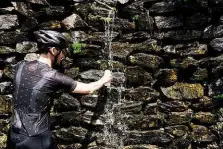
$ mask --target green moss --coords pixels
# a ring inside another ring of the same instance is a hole
[[[216,99],[223,99],[223,92],[222,94],[218,94],[215,96],[213,97]]]
[[[136,21],[140,18],[139,17],[138,15],[134,15],[133,17],[132,15],[132,20],[135,21]]]
[[[79,53],[81,52],[82,48],[86,47],[86,44],[77,42],[75,42],[72,44],[73,52],[74,54]]]

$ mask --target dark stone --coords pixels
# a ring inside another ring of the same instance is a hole
[[[213,103],[212,99],[206,96],[202,97],[204,98],[198,99],[199,100],[195,103],[194,103],[191,105],[192,109],[197,110],[206,110],[204,111],[211,110],[213,107]]]
[[[123,12],[121,13],[124,13],[130,16],[134,17],[134,16],[142,14],[144,11],[145,13],[145,8],[143,7],[144,5],[144,1],[146,0],[139,0],[141,1],[136,1],[128,5],[123,9],[122,10]]]
[[[115,110],[120,111],[122,111],[120,112],[127,114],[125,113],[131,114],[136,113],[134,114],[140,113],[141,110],[142,112],[142,105],[143,103],[139,101],[140,102],[135,102],[135,101],[133,102],[129,102],[123,103],[119,105],[118,104],[115,108]]]
[[[139,65],[139,66],[153,70],[155,70],[163,63],[163,59],[161,57],[153,55],[141,53],[136,53],[138,54],[133,54],[129,56],[129,60],[132,64]]]
[[[104,70],[109,69],[112,65],[112,70],[115,71],[124,71],[125,67],[126,66],[122,63],[118,61],[112,61],[108,60],[110,61],[104,60],[98,60],[95,65],[97,65],[97,68],[101,68],[99,69]]]
[[[207,68],[215,67],[219,65],[219,63],[223,62],[223,53],[222,55],[215,57],[210,57],[202,59],[199,61],[199,65],[202,67]]]
[[[0,115],[6,115],[11,114],[11,108],[12,104],[11,106],[12,95],[0,95],[0,106],[1,104],[0,109]]]
[[[78,100],[75,98],[68,94],[63,94],[58,98],[60,99],[56,99],[54,105],[54,110],[59,112],[62,111],[69,111],[69,110],[71,111],[76,110],[80,108],[80,104]]]
[[[178,83],[178,82],[173,85],[174,86],[168,87],[167,88],[161,87],[161,89],[162,93],[167,97],[171,99],[176,99],[178,100],[187,99],[189,100],[203,97],[204,93],[204,88],[200,85],[202,84],[194,84],[182,83]]]
[[[82,145],[78,143],[74,143],[76,144],[71,144],[67,145],[59,144],[57,145],[59,149],[81,149],[82,147]]]
[[[159,29],[167,29],[179,27],[183,26],[183,24],[181,20],[176,17],[170,17],[156,16],[155,19],[156,25],[158,28]]]
[[[103,43],[111,41],[116,38],[119,34],[118,32],[113,32],[109,34],[111,35],[108,35],[103,32],[95,32],[91,33],[87,35],[86,36],[86,41],[90,42],[94,42],[100,44],[105,44]]]
[[[18,26],[18,19],[17,15],[12,15],[6,14],[8,15],[0,15],[0,29],[6,30],[7,29],[12,29]]]
[[[14,75],[14,69],[10,66],[8,66],[4,68],[3,72],[3,76],[7,78],[13,79]]]
[[[87,130],[81,127],[72,127],[74,126],[67,128],[62,128],[58,130],[54,130],[53,132],[54,138],[58,141],[56,142],[67,143],[72,143],[79,142],[84,139],[87,132]]]
[[[127,119],[125,123],[127,126],[129,130],[148,130],[152,128],[158,128],[163,127],[163,122],[164,120],[160,117],[157,115],[151,115],[147,116],[139,115],[132,114],[134,115],[130,115]]]
[[[153,27],[154,21],[152,17],[151,17],[146,13],[142,14],[141,14],[134,19],[134,20],[136,27],[137,30],[149,30],[151,32],[153,31]]]
[[[26,36],[28,34],[24,32],[10,31],[12,32],[4,32],[0,33],[0,44],[5,45],[9,44],[13,44],[27,40],[28,40]]]
[[[184,59],[172,59],[170,62],[171,66],[175,68],[186,69],[187,69],[191,67],[197,67],[199,65],[199,61],[190,57],[188,57]]]
[[[173,125],[186,124],[190,123],[192,119],[193,112],[192,110],[188,110],[184,112],[171,112],[171,113],[167,115],[169,116],[165,118],[165,124],[168,125]]]
[[[84,123],[89,124],[91,124],[95,126],[101,126],[105,125],[105,119],[101,116],[97,119],[95,119],[96,115],[96,114],[90,111],[86,111],[82,116],[82,117],[81,121]]]
[[[8,93],[12,92],[12,86],[11,88],[12,84],[11,82],[1,82],[0,85],[0,94],[10,94]]]
[[[219,23],[223,24],[223,16],[221,16],[219,20]]]
[[[132,145],[137,144],[160,144],[160,143],[164,145],[164,144],[169,143],[172,141],[172,137],[166,133],[162,130],[157,130],[143,131],[139,131],[133,130],[135,131],[127,131],[126,134],[129,137],[125,138],[124,143],[127,144],[131,144],[129,145],[134,144]]]
[[[70,31],[70,34],[68,33],[63,34],[67,37],[68,41],[69,39],[72,43],[77,42],[82,42],[87,40],[88,38],[88,36],[91,36],[87,34],[83,31]]]
[[[199,113],[195,113],[194,117],[194,121],[202,124],[214,124],[216,121],[217,120],[215,115],[209,112],[197,112]]]
[[[47,19],[50,20],[58,20],[64,16],[65,15],[65,11],[64,7],[60,6],[50,6],[52,7],[47,7],[43,8],[40,10],[36,12],[34,16],[39,19],[43,19],[43,17],[45,21]]]
[[[157,78],[156,84],[158,84],[160,86],[167,86],[172,85],[177,82],[178,78],[178,73],[176,69],[160,69],[155,75],[156,80]]]
[[[202,27],[203,27],[208,23],[210,22],[211,18],[208,16],[204,16],[206,15],[199,13],[197,13],[191,16],[186,18],[185,21],[185,26],[190,29],[196,29]]]
[[[223,62],[220,62],[222,63],[218,63],[220,64],[212,69],[212,74],[213,74],[217,77],[223,76]]]
[[[205,44],[201,44],[194,42],[196,43],[184,44],[180,44],[173,46],[172,45],[163,47],[164,52],[168,54],[172,54],[182,56],[202,56],[207,54],[208,50],[207,45]]]
[[[196,142],[204,142],[208,143],[206,142],[211,142],[217,139],[217,137],[212,133],[211,133],[209,129],[208,129],[204,126],[196,125],[192,125],[192,129],[193,129],[192,133],[193,141]]]
[[[128,100],[139,101],[150,102],[157,99],[159,96],[159,92],[158,92],[155,90],[149,87],[143,87],[142,86],[132,89],[127,89],[125,92],[126,96],[125,94],[125,99]]]
[[[208,79],[208,70],[205,68],[198,68],[193,74],[192,79],[191,77],[192,80],[201,81],[207,79]]]
[[[79,126],[81,122],[82,116],[83,115],[79,112],[74,111],[70,111],[68,112],[64,112],[60,113],[60,118],[59,122],[58,122],[60,126],[72,126],[76,125],[74,126]]]
[[[11,7],[0,8],[0,13],[3,14],[11,14],[15,9],[16,8],[9,6]]]
[[[187,103],[182,101],[172,100],[174,101],[160,102],[158,103],[158,107],[160,111],[167,113],[172,112],[182,112],[188,109],[189,103]]]
[[[130,22],[126,19],[124,19],[116,18],[114,21],[113,25],[110,26],[112,27],[114,31],[124,31],[122,32],[132,31],[136,29],[136,25],[135,22]]]
[[[20,14],[25,16],[28,17],[32,16],[34,12],[33,11],[31,8],[30,4],[29,3],[21,2],[12,2],[13,5],[16,11],[18,11]]]
[[[26,1],[34,4],[38,4],[50,6],[50,4],[46,1],[48,0],[28,0]]]
[[[207,26],[209,27],[205,28],[203,35],[203,38],[206,39],[215,38],[222,37],[223,35],[223,25],[216,26],[210,25],[212,26]]]
[[[188,137],[186,136],[190,135],[189,128],[187,126],[183,125],[175,125],[177,126],[173,126],[165,127],[165,132],[167,132],[172,135],[176,137]]]
[[[84,95],[86,96],[82,96],[80,100],[81,101],[81,105],[82,105],[89,108],[95,108],[97,104],[98,100],[98,95]]]
[[[10,122],[8,121],[10,120],[0,119],[0,126],[1,128],[0,133],[4,133],[7,134],[8,132],[8,128],[7,128]]]
[[[4,46],[0,46],[0,54],[7,54],[15,52],[15,49],[8,47]]]
[[[152,79],[153,79],[151,74],[142,69],[141,67],[137,66],[130,66],[132,67],[127,67],[125,73],[126,78],[126,82],[128,86],[132,86],[137,85],[135,86],[144,85],[150,85],[152,83]]]
[[[159,13],[159,14],[172,12],[176,11],[177,7],[178,6],[174,3],[170,1],[168,2],[161,2],[153,4],[149,10],[151,13]]]
[[[76,14],[72,14],[72,15],[66,18],[62,21],[62,24],[66,30],[74,29],[76,28],[85,27],[87,26],[86,22],[82,20],[80,16]]]
[[[210,42],[210,45],[213,49],[214,50],[218,52],[222,52],[223,50],[223,38],[217,38],[213,40]]]
[[[37,44],[38,43],[33,42],[25,41],[21,43],[17,43],[16,46],[16,52],[23,54],[30,53],[34,53],[38,51]]]
[[[61,22],[56,20],[51,20],[53,21],[45,22],[41,23],[39,26],[40,29],[49,30],[58,30],[62,28],[61,26]]]
[[[156,115],[158,111],[158,107],[157,103],[147,103],[143,111],[144,115]]]
[[[134,145],[124,146],[123,149],[160,149],[162,148],[155,145],[149,145],[143,144],[141,145]]]
[[[119,41],[124,42],[133,42],[144,41],[150,38],[150,34],[146,33],[148,32],[141,31],[136,32],[132,33],[124,34],[119,35],[121,36]]]
[[[20,23],[22,27],[22,31],[29,31],[33,29],[38,26],[38,21],[33,17],[29,17],[27,18],[26,19],[26,20]]]
[[[74,68],[66,69],[65,68],[64,74],[65,74],[70,77],[74,79],[75,78],[78,76],[79,72],[79,68],[73,67]]]

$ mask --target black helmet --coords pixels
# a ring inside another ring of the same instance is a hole
[[[40,31],[35,31],[34,33],[36,36],[38,43],[42,45],[49,46],[57,47],[61,49],[61,50],[69,47],[69,44],[66,38],[63,34],[56,31],[48,30],[38,30]]]

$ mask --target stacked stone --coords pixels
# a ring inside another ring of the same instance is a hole
[[[75,49],[73,58],[67,58],[63,64],[65,69],[64,73],[77,80],[86,82],[95,81],[103,75],[103,70],[111,68],[114,73],[114,79],[112,83],[112,87],[109,92],[104,89],[91,95],[73,95],[61,91],[56,94],[53,107],[51,111],[52,117],[52,127],[55,140],[61,149],[75,148],[102,149],[110,149],[115,148],[102,139],[103,131],[106,120],[103,114],[108,97],[113,103],[117,103],[118,88],[124,84],[121,98],[126,100],[117,107],[123,114],[129,114],[123,121],[128,129],[121,133],[125,135],[122,149],[133,149],[140,148],[144,149],[183,148],[215,149],[222,148],[223,112],[222,106],[223,93],[222,89],[223,85],[222,75],[223,65],[223,0],[139,0],[135,1],[131,0],[76,0],[65,0],[61,2],[50,0],[23,0],[14,2],[3,0],[0,5],[0,117],[0,147],[4,149],[11,111],[13,67],[20,61],[24,59],[30,61],[38,58],[38,50],[33,31],[44,29],[56,30],[62,32],[72,44]],[[112,61],[108,61],[108,51],[106,44],[107,37],[105,36],[106,24],[110,24],[113,32],[112,36],[111,51]],[[116,13],[114,20],[109,16],[110,11]]]

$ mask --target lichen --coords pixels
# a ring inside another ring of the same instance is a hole
[[[72,45],[73,50],[73,54],[76,54],[81,52],[84,47],[86,47],[86,44],[77,42],[74,42]]]

